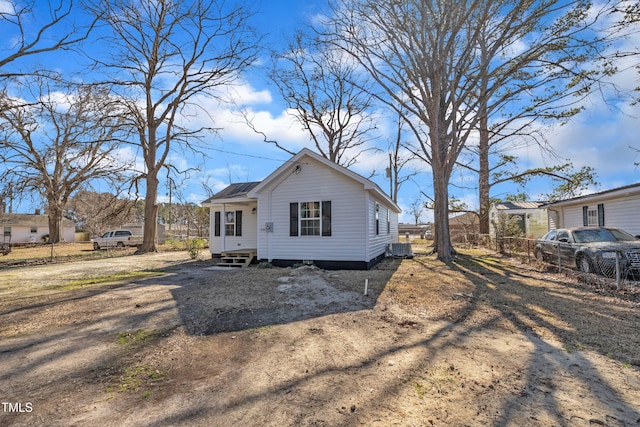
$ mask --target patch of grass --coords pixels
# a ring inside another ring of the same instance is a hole
[[[270,325],[266,325],[264,326],[256,327],[251,329],[250,331],[257,334],[264,334],[270,332],[271,328],[271,326]]]
[[[427,390],[426,390],[425,386],[420,383],[416,381],[413,381],[413,386],[416,391],[417,394],[420,399],[423,399],[425,395]]]
[[[155,369],[147,364],[137,364],[126,369],[120,378],[118,390],[122,392],[135,392],[146,386],[163,381],[167,375],[167,371]],[[151,393],[148,391],[145,391],[141,397],[147,398]]]
[[[155,340],[160,336],[160,332],[157,330],[146,330],[141,328],[135,331],[124,332],[118,333],[117,343],[126,350],[137,348],[144,346]]]
[[[132,271],[130,272],[123,272],[102,276],[98,276],[79,279],[72,279],[61,285],[55,285],[47,288],[47,289],[70,290],[80,289],[89,286],[115,282],[132,279],[146,278],[163,275],[163,272],[151,271]]]
[[[452,373],[455,369],[453,366],[445,367],[447,366],[439,366],[433,368],[427,369],[423,375],[416,379],[410,381],[419,398],[423,399],[428,393],[432,392],[441,395],[447,393],[447,386],[453,384],[454,380]]]

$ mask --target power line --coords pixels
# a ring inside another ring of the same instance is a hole
[[[226,150],[209,147],[207,148],[211,150],[223,153],[253,158],[265,160],[275,161],[283,163],[287,162],[290,160],[277,159],[261,156],[254,155],[243,153],[239,153]]]

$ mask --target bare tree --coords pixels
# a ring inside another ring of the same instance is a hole
[[[4,183],[10,183],[15,192],[39,194],[46,202],[49,218],[50,242],[60,241],[60,223],[67,203],[72,194],[90,182],[96,180],[114,182],[123,177],[128,165],[115,156],[122,124],[118,107],[106,91],[97,87],[75,86],[36,75],[23,82],[30,91],[28,104],[22,99],[4,98],[0,100],[0,158],[4,167],[1,177]]]
[[[336,0],[333,6],[334,16],[326,23],[334,44],[348,53],[366,70],[383,91],[377,97],[403,115],[414,133],[417,142],[416,153],[432,167],[434,201],[435,249],[440,260],[450,261],[454,254],[449,232],[449,183],[452,171],[468,140],[478,127],[482,112],[481,102],[494,94],[478,92],[483,78],[492,73],[493,62],[484,61],[481,54],[480,43],[486,28],[491,30],[491,50],[504,56],[516,40],[512,34],[518,31],[521,43],[534,34],[559,32],[558,43],[572,37],[564,30],[579,24],[586,6],[584,2],[576,1],[565,2],[555,1],[543,2],[506,0],[498,1],[476,0],[465,2],[442,0],[409,0],[405,1],[385,0]],[[544,74],[557,72],[549,58],[539,55],[525,64],[535,60],[542,73],[537,77],[544,83]],[[500,105],[505,108],[509,102],[518,99],[507,89],[500,93]],[[531,13],[539,14],[539,20],[533,26],[525,18]],[[560,49],[561,53],[571,57],[574,53]]]
[[[294,113],[296,119],[309,134],[318,152],[324,157],[331,161],[347,167],[356,163],[359,155],[370,149],[366,145],[375,126],[370,110],[372,98],[367,89],[368,85],[359,73],[355,62],[343,53],[318,39],[299,32],[283,54],[276,55],[270,77],[277,86],[286,104]]]
[[[517,2],[509,14],[499,14],[499,10],[487,21],[469,24],[480,28],[477,39],[480,62],[482,66],[478,86],[478,145],[467,145],[475,161],[461,164],[478,175],[480,233],[487,234],[489,230],[490,189],[495,185],[509,181],[524,185],[530,178],[543,176],[577,189],[594,183],[588,167],[575,173],[570,163],[523,170],[517,167],[517,159],[508,153],[526,146],[534,145],[551,158],[558,159],[557,149],[547,144],[542,124],[562,124],[582,110],[584,98],[603,85],[602,77],[613,73],[612,65],[604,63],[598,68],[597,62],[608,43],[604,33],[598,34],[599,21],[612,10],[608,2],[598,6],[583,2],[572,3],[569,8],[562,2]],[[554,16],[562,16],[549,27],[548,20]],[[522,50],[521,43],[527,39],[527,48]],[[495,2],[496,7],[503,7],[503,2]]]
[[[477,102],[475,90],[477,69],[475,32],[468,33],[466,24],[472,20],[488,19],[489,9],[480,2],[463,2],[411,0],[407,1],[338,0],[333,7],[334,14],[328,30],[332,35],[334,44],[348,53],[366,70],[383,91],[379,98],[404,117],[413,132],[418,145],[416,153],[431,166],[436,203],[434,212],[435,246],[439,260],[450,261],[454,253],[449,233],[447,201],[449,193],[448,186],[451,172],[462,149],[477,120],[472,112]]]
[[[398,203],[398,195],[401,185],[419,173],[415,170],[407,169],[411,162],[417,159],[411,149],[407,149],[407,145],[404,139],[404,118],[399,114],[396,121],[396,132],[393,138],[389,142],[388,152],[389,154],[389,167],[387,170],[387,176],[390,181],[390,196],[394,202]]]
[[[66,206],[64,216],[77,222],[79,228],[84,231],[89,232],[91,236],[100,235],[110,229],[117,228],[127,223],[132,222],[137,215],[139,210],[143,209],[143,204],[134,200],[120,197],[116,194],[110,193],[101,193],[85,190],[80,190],[73,195],[69,200]]]
[[[73,21],[74,2],[61,0],[57,2],[49,2],[45,3],[32,1],[24,2],[4,2],[0,12],[0,28],[4,39],[13,43],[7,52],[0,57],[0,79],[18,75],[24,73],[17,70],[7,70],[6,66],[23,57],[32,56],[54,51],[70,49],[79,42],[86,39],[95,24],[95,20],[81,26],[76,26]],[[43,22],[39,22],[37,12],[47,9],[50,15]],[[35,21],[37,28],[32,27]]]
[[[110,50],[110,58],[97,58],[96,65],[112,74],[111,83],[118,87],[128,111],[131,126],[137,133],[135,144],[141,148],[144,161],[145,204],[144,237],[140,252],[156,251],[156,221],[158,210],[157,201],[159,174],[167,164],[169,154],[178,147],[184,150],[197,150],[199,141],[207,131],[216,131],[212,126],[190,125],[189,119],[197,114],[213,120],[206,108],[198,104],[198,98],[210,97],[221,98],[220,88],[236,81],[241,72],[254,61],[260,40],[255,37],[248,25],[249,13],[244,7],[213,0],[198,0],[187,2],[167,0],[146,0],[138,1],[115,0],[95,2],[94,8],[113,32],[105,40]]]
[[[425,202],[419,198],[417,198],[410,204],[409,208],[409,212],[413,218],[416,226],[421,222],[422,215],[425,209]]]

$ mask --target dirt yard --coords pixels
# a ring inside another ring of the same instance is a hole
[[[0,269],[0,425],[83,426],[485,426],[639,426],[640,417],[640,289],[630,286],[618,292],[607,283],[588,284],[573,277],[544,272],[543,266],[528,266],[479,250],[465,250],[456,262],[448,266],[417,250],[414,260],[386,260],[370,271],[324,271],[309,267],[286,269],[252,267],[236,271],[211,270],[211,260],[191,261],[184,251]],[[368,278],[368,296],[363,293]]]

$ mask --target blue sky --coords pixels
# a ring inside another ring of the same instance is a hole
[[[614,104],[614,94],[604,93],[607,102],[599,95],[593,96],[583,112],[573,118],[564,126],[546,130],[545,136],[560,158],[570,160],[578,170],[581,166],[590,166],[596,169],[599,186],[591,191],[604,190],[640,181],[640,170],[633,164],[640,161],[640,154],[632,148],[640,149],[640,107],[626,102]],[[259,181],[289,158],[288,154],[266,143],[243,123],[243,118],[233,107],[208,101],[212,103],[206,107],[212,111],[218,127],[223,128],[218,136],[207,139],[207,158],[177,152],[172,158],[172,162],[184,168],[197,166],[198,170],[180,183],[179,188],[183,199],[199,203],[207,197],[202,183],[218,191],[231,182]],[[249,110],[256,128],[293,151],[311,145],[308,137],[285,109],[273,84],[268,81],[264,70],[256,68],[244,75],[230,91],[235,101]],[[251,4],[257,9],[253,22],[259,33],[266,34],[267,47],[274,48],[283,45],[296,28],[315,19],[319,13],[326,11],[326,1],[262,0]],[[420,190],[431,194],[431,179],[428,165],[419,162],[413,165],[418,173],[411,181],[404,184],[399,194],[399,204],[406,212],[411,203],[420,197]],[[385,191],[390,185],[383,172],[389,160],[385,152],[372,153],[363,156],[351,169],[365,176],[375,173],[372,179]],[[477,208],[477,197],[472,176],[460,176],[454,173],[453,181],[459,185],[451,188],[451,195],[465,202],[472,209]],[[519,168],[547,166],[560,161],[544,157],[538,148],[530,147],[517,151]],[[619,67],[627,70],[614,78],[621,86],[631,88],[638,86],[638,75],[633,66],[637,59],[628,59]],[[550,182],[540,179],[532,182],[526,190],[532,200],[538,200],[542,194],[551,192]],[[60,61],[60,55],[46,55],[37,61],[62,69],[74,63],[71,59]],[[375,144],[382,148],[387,146],[385,133],[393,131],[390,124],[381,122],[379,138]],[[504,185],[492,191],[492,196],[502,197],[514,190],[513,186]],[[159,191],[161,201],[168,200],[166,183],[162,182]],[[13,210],[28,211],[34,209],[30,203],[26,202]],[[265,50],[260,59],[265,66],[269,60],[269,51]],[[136,156],[135,150],[128,148],[123,151],[122,156]],[[401,219],[406,223],[413,220],[407,211]],[[425,212],[424,219],[429,221],[431,213]],[[41,6],[49,2],[37,2]]]

